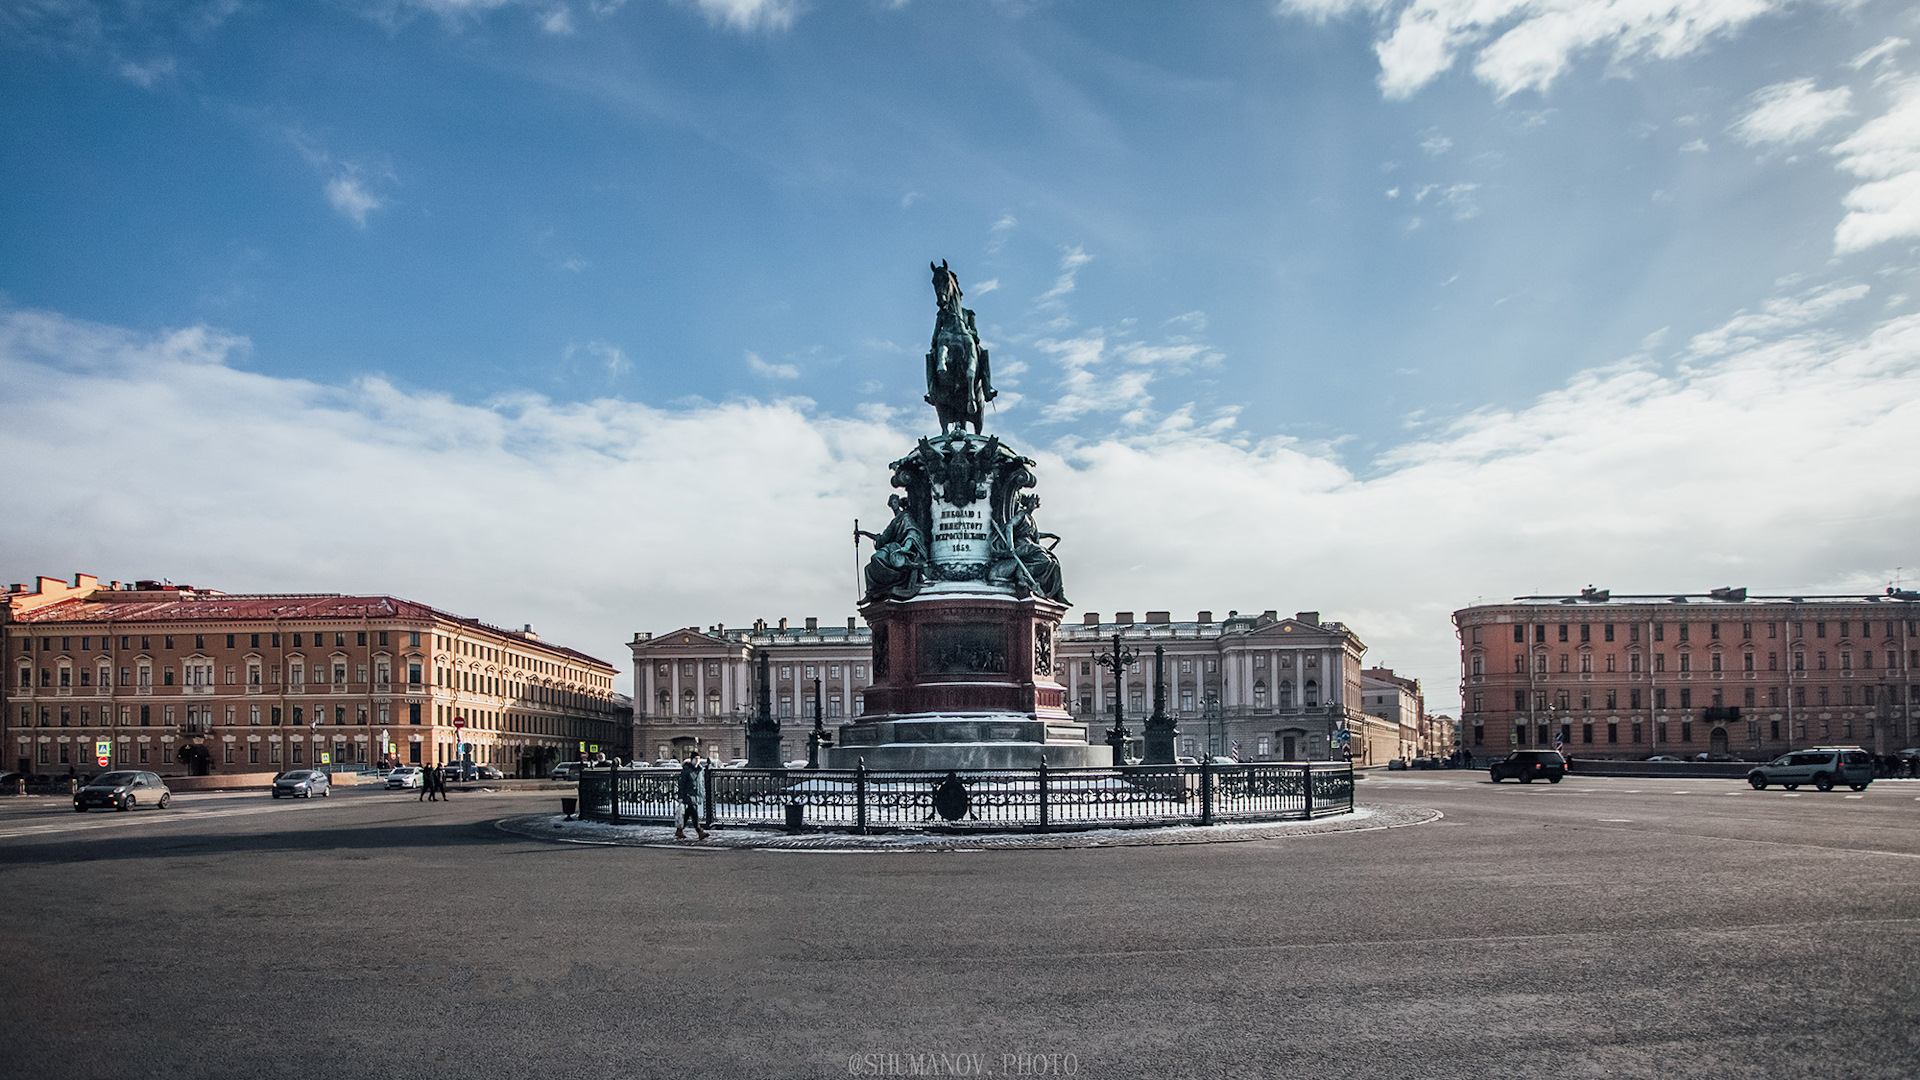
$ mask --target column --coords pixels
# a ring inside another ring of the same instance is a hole
[[[681,659],[675,658],[671,663],[670,692],[667,711],[668,715],[678,716],[677,712],[680,702],[680,685]]]
[[[706,707],[706,659],[697,660],[696,679],[696,693],[695,716],[704,716]]]

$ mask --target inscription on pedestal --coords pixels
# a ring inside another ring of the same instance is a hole
[[[984,564],[989,558],[989,511],[985,503],[977,501],[961,507],[935,498],[931,505],[931,514],[933,519],[932,560],[942,566],[957,564]]]

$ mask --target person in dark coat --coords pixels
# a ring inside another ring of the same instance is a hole
[[[426,801],[431,793],[432,787],[432,764],[426,764],[421,767],[420,791],[416,801]]]
[[[693,823],[699,840],[705,840],[708,835],[701,823],[700,814],[700,803],[704,778],[701,771],[701,762],[697,754],[690,754],[683,763],[678,778],[677,793],[682,805],[681,819],[675,833],[676,839],[685,839],[685,825]]]

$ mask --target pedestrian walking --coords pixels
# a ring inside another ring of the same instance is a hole
[[[695,827],[699,840],[706,840],[708,835],[700,820],[700,804],[705,777],[701,767],[701,760],[697,754],[690,754],[683,763],[678,779],[678,796],[682,805],[680,821],[675,833],[676,839],[685,839],[685,828],[689,823]]]
[[[430,778],[432,770],[431,764],[422,766],[420,781],[420,791],[416,801],[426,801],[431,792],[432,783]]]
[[[439,778],[437,786],[437,790],[441,801],[449,801],[449,789],[447,784],[449,776],[453,769],[453,765],[449,763],[442,766],[439,772]]]

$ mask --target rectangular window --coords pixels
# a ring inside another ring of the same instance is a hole
[[[1681,731],[1681,740],[1684,744],[1693,742],[1692,735],[1692,725],[1691,721],[1682,721],[1680,725]]]
[[[1615,642],[1615,624],[1608,623],[1603,626],[1603,632],[1604,642]]]
[[[1679,707],[1684,710],[1691,707],[1691,692],[1690,688],[1681,688],[1679,691]]]
[[[1720,637],[1720,624],[1716,622],[1710,624],[1710,638],[1717,641]]]
[[[1617,722],[1609,722],[1607,725],[1607,743],[1616,745],[1619,741],[1619,726]]]
[[[1642,694],[1640,689],[1631,689],[1629,692],[1629,708],[1633,710],[1639,710],[1642,706]],[[1635,741],[1638,741],[1637,736]]]
[[[1515,643],[1525,643],[1525,629],[1523,625],[1519,624],[1515,624],[1513,628],[1513,639]]]
[[[1780,722],[1776,720],[1769,721],[1770,735],[1770,739],[1776,741],[1780,740]]]
[[[1568,624],[1558,624],[1557,629],[1557,637],[1559,642],[1567,642],[1569,639],[1568,635],[1569,631]]]
[[[1664,641],[1664,624],[1657,623],[1653,625],[1653,641]]]
[[[1580,625],[1580,641],[1587,644],[1591,639],[1591,625],[1584,623]]]
[[[1667,704],[1665,688],[1658,688],[1654,690],[1654,708],[1659,709],[1665,709]]]
[[[409,647],[420,647],[421,643],[421,636],[419,631],[413,631],[409,633]]]
[[[1593,743],[1594,725],[1589,722],[1582,725],[1582,743]]]
[[[1514,690],[1514,711],[1523,713],[1526,709],[1526,695],[1524,690]]]

